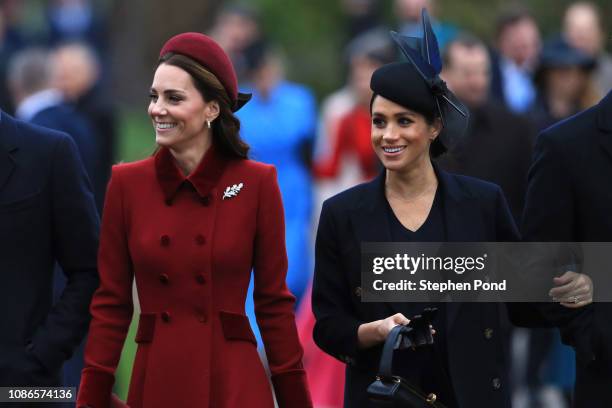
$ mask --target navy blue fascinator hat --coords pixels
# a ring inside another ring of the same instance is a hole
[[[423,9],[422,14],[423,38],[403,36],[395,32],[391,32],[392,37],[408,61],[388,64],[376,70],[372,76],[370,86],[374,94],[373,98],[379,95],[409,109],[422,114],[428,119],[440,117],[443,125],[443,129],[436,140],[443,145],[440,153],[451,148],[455,141],[462,136],[466,129],[469,117],[469,112],[466,106],[457,99],[439,76],[442,69],[442,61],[437,40],[434,34],[427,11]],[[432,145],[432,154],[436,155]]]

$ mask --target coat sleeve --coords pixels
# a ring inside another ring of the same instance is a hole
[[[328,200],[323,205],[319,222],[315,246],[315,270],[312,295],[312,306],[316,321],[313,334],[314,341],[325,352],[345,363],[353,362],[359,357],[357,332],[361,322],[356,317],[349,297],[350,287],[345,275],[342,271],[338,246],[338,236],[331,209]]]
[[[122,188],[118,168],[114,166],[106,197],[101,232],[98,259],[100,286],[94,295],[90,309],[92,316],[89,335],[85,351],[85,366],[83,370],[77,402],[77,407],[88,406],[95,408],[109,408],[115,372],[132,317],[133,311],[132,291],[133,273],[126,234]]]
[[[553,134],[544,132],[537,138],[533,163],[530,170],[525,208],[522,223],[522,233],[524,241],[537,242],[570,242],[574,239],[575,210],[574,206],[575,196],[572,186],[571,176],[568,171],[570,163],[564,162],[564,156],[561,146],[552,139]],[[556,326],[560,328],[562,340],[575,348],[579,358],[589,362],[595,357],[596,351],[591,338],[591,322],[593,314],[593,306],[589,305],[579,309],[568,309],[556,303],[531,304],[532,319],[530,319],[531,326]]]
[[[277,401],[280,408],[299,408],[312,406],[305,370],[302,365],[303,350],[298,339],[294,313],[295,299],[288,289],[285,281],[287,272],[288,264],[285,246],[285,230],[282,201],[276,177],[276,170],[270,166],[261,181],[259,191],[257,221],[254,254],[254,300],[256,317],[263,339]]]
[[[85,335],[90,319],[88,309],[91,298],[98,285],[98,276],[96,266],[96,255],[98,244],[99,221],[90,185],[75,145],[69,137],[65,136],[57,143],[52,160],[52,182],[53,242],[57,259],[67,279],[67,283],[60,300],[53,308],[42,325],[37,330],[28,348],[51,373],[57,371],[65,361],[71,357],[73,351],[79,344]]]

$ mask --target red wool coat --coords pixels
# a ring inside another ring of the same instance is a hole
[[[285,285],[287,265],[282,204],[274,167],[252,161],[224,158],[213,146],[193,173],[186,179],[175,165],[169,150],[162,148],[154,156],[143,161],[115,166],[106,197],[99,253],[100,286],[91,303],[92,320],[85,355],[85,364],[76,406],[109,407],[114,374],[132,316],[132,282],[135,277],[141,309],[136,340],[138,344],[127,401],[131,408],[206,407],[215,408],[274,407],[267,375],[257,353],[256,342],[243,310],[252,268],[255,281],[254,297],[257,319],[264,341],[275,393],[281,408],[312,407],[306,379],[301,361],[303,352],[298,339],[293,314],[294,298]]]

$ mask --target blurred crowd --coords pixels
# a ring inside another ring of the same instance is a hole
[[[482,39],[450,21],[435,18],[442,10],[434,0],[392,0],[395,20],[390,26],[381,12],[383,0],[340,0],[346,23],[344,48],[340,53],[345,69],[345,84],[318,102],[312,88],[287,79],[283,50],[266,33],[258,10],[240,3],[223,6],[210,29],[201,28],[221,44],[233,60],[243,92],[253,93],[253,100],[238,112],[244,139],[252,146],[251,158],[276,165],[284,202],[290,288],[300,301],[298,319],[315,403],[321,407],[340,407],[342,399],[342,365],[318,351],[311,338],[312,319],[308,294],[313,265],[312,234],[323,199],[374,176],[382,169],[370,145],[370,77],[375,69],[400,57],[389,36],[390,29],[411,36],[420,36],[420,11],[425,6],[434,17],[433,27],[444,55],[443,78],[451,90],[471,109],[467,135],[449,152],[439,160],[438,165],[453,172],[477,177],[500,184],[507,197],[515,219],[520,221],[533,145],[537,132],[597,103],[612,87],[612,57],[606,50],[610,36],[604,29],[602,13],[595,4],[581,1],[568,5],[555,35],[543,38],[538,22],[528,9],[516,5],[500,10],[494,25],[494,38]],[[88,172],[100,211],[111,165],[117,160],[117,111],[103,85],[109,78],[106,62],[111,48],[106,21],[89,0],[48,0],[45,8],[45,35],[30,39],[20,27],[24,1],[4,0],[0,2],[0,108],[25,121],[65,131],[75,139]],[[507,336],[513,339],[516,405],[530,407],[565,406],[574,381],[573,352],[561,344],[554,330],[513,331],[509,326]],[[78,385],[79,355],[66,371],[66,384]],[[254,323],[252,299],[246,310]]]

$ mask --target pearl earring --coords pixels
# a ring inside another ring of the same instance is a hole
[[[211,121],[209,120],[207,120],[207,126],[210,130],[211,126]]]

